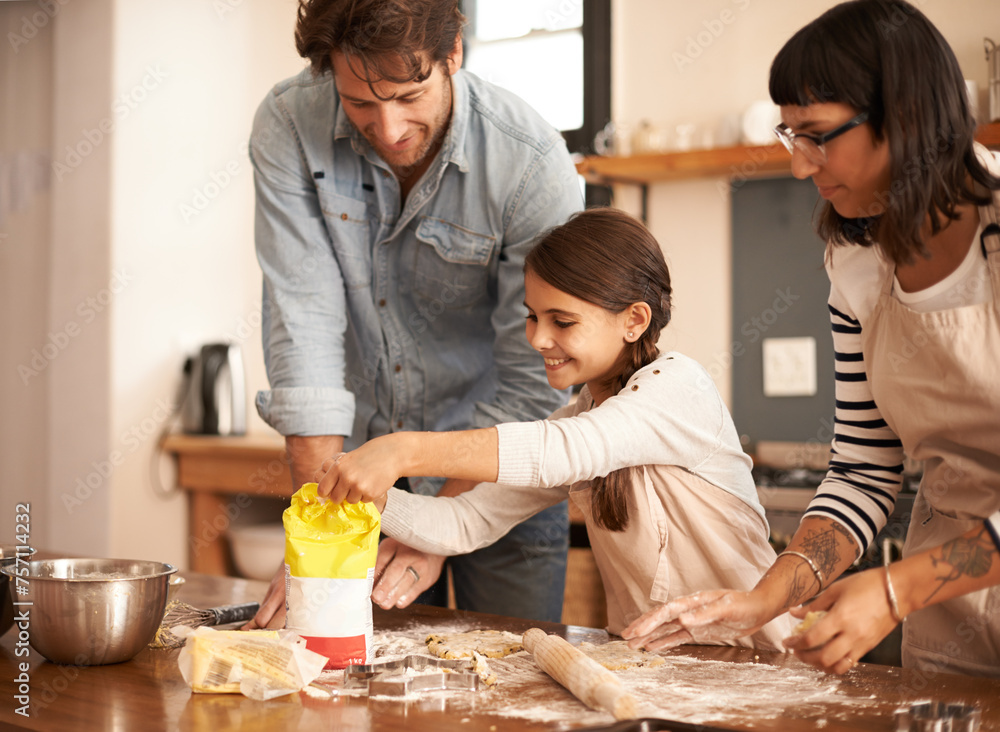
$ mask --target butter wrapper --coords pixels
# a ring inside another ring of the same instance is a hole
[[[300,691],[319,676],[327,661],[325,657],[308,649],[303,639],[288,630],[234,631],[221,631],[205,626],[195,629],[177,628],[181,631],[188,631],[185,644],[178,657],[178,664],[185,682],[197,693],[241,693],[255,700],[266,700]]]

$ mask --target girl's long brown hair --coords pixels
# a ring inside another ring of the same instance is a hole
[[[621,391],[632,375],[659,356],[657,341],[661,331],[669,322],[671,314],[671,290],[670,275],[659,244],[643,224],[625,212],[612,208],[595,208],[578,213],[562,225],[548,232],[526,257],[525,268],[553,287],[615,314],[621,313],[634,303],[645,302],[650,308],[652,316],[649,326],[637,341],[625,343],[619,363],[611,380],[612,394]],[[628,526],[628,499],[634,467],[624,467],[592,481],[592,513],[596,525],[612,531],[622,531]]]

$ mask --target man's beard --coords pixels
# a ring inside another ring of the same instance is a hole
[[[405,180],[432,155],[436,154],[449,128],[452,111],[452,94],[451,79],[450,75],[445,78],[446,91],[444,100],[433,123],[433,128],[423,125],[419,127],[419,134],[428,136],[422,140],[417,148],[400,152],[393,152],[385,149],[375,138],[362,131],[361,133],[383,161],[389,165],[399,180]],[[432,128],[433,134],[427,135]]]

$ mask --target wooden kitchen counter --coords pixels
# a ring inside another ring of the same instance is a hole
[[[502,678],[496,689],[478,692],[470,704],[467,691],[461,707],[453,696],[432,693],[413,699],[350,697],[327,699],[295,694],[262,703],[239,695],[193,694],[182,679],[177,664],[178,650],[144,650],[130,662],[108,666],[70,667],[47,663],[32,650],[30,664],[31,717],[16,715],[17,629],[6,634],[0,643],[0,728],[13,729],[143,732],[147,730],[350,730],[387,732],[393,730],[488,732],[568,729],[611,724],[611,716],[591,713],[547,677],[537,677],[529,689]],[[927,680],[910,671],[864,664],[840,679],[838,708],[817,701],[797,706],[765,687],[758,692],[768,699],[767,713],[742,712],[727,721],[706,723],[697,730],[727,729],[793,732],[816,729],[864,731],[893,730],[892,713],[901,704],[928,698],[981,706],[984,730],[1000,730],[1000,681],[941,674]],[[834,683],[787,655],[746,649],[689,646],[670,652],[670,683],[656,696],[664,709],[671,709],[671,689],[705,684],[704,710],[725,712],[726,698],[710,691],[708,678],[746,671],[752,674],[772,673],[774,679],[810,673],[822,684]],[[388,612],[375,608],[375,634],[417,628],[447,629],[498,628],[520,633],[533,625],[564,636],[573,642],[606,640],[604,631],[420,606]],[[263,582],[183,573],[187,580],[178,597],[201,607],[260,599],[266,590]],[[509,698],[512,705],[528,694],[546,711],[567,710],[558,719],[547,713],[540,719],[509,716],[494,706],[497,698]],[[691,724],[676,729],[696,729]]]

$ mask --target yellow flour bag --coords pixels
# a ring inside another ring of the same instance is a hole
[[[287,628],[304,638],[309,649],[329,658],[326,668],[343,668],[351,664],[366,664],[370,662],[373,630],[371,596],[380,529],[380,515],[372,503],[335,503],[317,498],[317,483],[306,483],[293,495],[291,505],[282,515],[287,540],[285,553]]]

